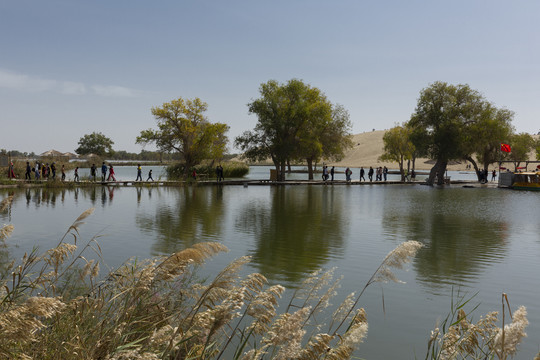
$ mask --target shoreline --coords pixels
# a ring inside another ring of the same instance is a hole
[[[85,181],[75,182],[71,181],[62,183],[53,183],[44,181],[36,182],[31,182],[11,180],[17,182],[13,184],[0,184],[0,189],[20,189],[37,188],[66,189],[82,187],[95,187],[100,186],[113,187],[173,187],[196,186],[280,186],[296,186],[300,185],[317,186],[336,186],[353,185],[357,186],[374,185],[427,185],[422,181],[367,181],[353,180],[348,182],[344,180],[325,181],[319,180],[286,180],[281,182],[264,179],[240,179],[238,180],[227,180],[219,182],[215,180],[189,181],[175,181],[171,180],[159,181],[115,181],[95,182]],[[490,182],[483,184],[475,180],[450,180],[447,186],[452,185],[465,185],[469,187],[498,188],[498,182]]]

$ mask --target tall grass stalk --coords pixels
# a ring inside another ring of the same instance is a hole
[[[499,312],[489,312],[474,323],[471,314],[479,305],[474,306],[467,314],[465,307],[474,297],[468,298],[458,293],[456,297],[452,292],[452,300],[451,309],[445,320],[431,332],[425,359],[438,359],[442,360],[453,359],[507,359],[513,357],[518,352],[518,346],[526,335],[525,330],[528,324],[526,307],[521,306],[511,314],[510,303],[506,294],[502,294],[502,321],[501,328],[497,326]],[[510,317],[512,322],[506,323],[506,312]]]

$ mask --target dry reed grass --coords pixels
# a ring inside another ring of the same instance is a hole
[[[442,360],[459,359],[505,359],[512,358],[518,352],[518,346],[526,335],[525,329],[529,323],[527,319],[527,312],[525,306],[520,306],[512,315],[507,295],[502,294],[502,327],[497,326],[499,312],[490,312],[481,318],[475,323],[471,321],[470,315],[465,312],[464,307],[471,299],[464,301],[464,297],[458,295],[458,300],[443,323],[432,331],[428,344],[426,359],[438,359]],[[508,311],[512,321],[506,325],[505,315]]]
[[[365,311],[357,306],[364,291],[372,283],[397,279],[392,272],[411,260],[422,245],[416,242],[405,242],[389,253],[358,295],[351,294],[331,312],[331,300],[336,293],[341,279],[334,279],[334,270],[312,273],[292,295],[284,312],[278,313],[278,302],[286,289],[279,285],[269,286],[265,277],[256,273],[240,278],[239,271],[250,259],[245,257],[233,261],[206,284],[197,280],[196,268],[209,258],[227,249],[218,243],[200,243],[166,257],[159,257],[142,261],[130,260],[99,279],[100,250],[94,237],[79,251],[79,228],[94,209],[90,209],[77,218],[55,248],[40,254],[36,250],[24,255],[19,263],[12,262],[0,273],[0,358],[27,359],[100,359],[112,360],[133,359],[349,359],[368,333],[368,323]],[[472,326],[460,312],[461,323],[450,327],[447,335],[437,332],[430,344],[438,344],[440,351],[472,351],[470,347],[478,346],[470,335]],[[514,321],[504,329],[504,338],[493,338],[494,349],[506,354],[517,345],[526,320],[524,310],[514,312]],[[322,331],[324,325],[320,321],[322,312],[332,314],[327,331]],[[494,321],[491,315],[482,322],[483,332],[490,330]],[[14,229],[6,224],[0,233],[3,242]],[[93,249],[98,259],[86,259],[82,253]],[[65,242],[71,236],[74,243]]]

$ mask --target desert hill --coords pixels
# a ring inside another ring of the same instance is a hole
[[[386,166],[391,169],[397,169],[399,164],[395,163],[379,161],[379,157],[382,155],[384,147],[383,138],[386,130],[377,130],[353,135],[353,147],[346,152],[343,160],[336,163],[328,163],[331,165],[346,167],[366,167],[373,166],[374,168],[380,166]],[[419,170],[429,170],[434,165],[424,163],[430,159],[416,159],[415,168]],[[449,166],[449,170],[464,170],[466,165],[465,163],[458,165],[453,165]]]
[[[342,161],[335,163],[328,163],[329,165],[354,167],[385,166],[391,169],[398,169],[398,163],[393,163],[383,162],[378,160],[382,153],[384,148],[383,137],[386,130],[376,130],[378,131],[366,132],[354,135],[353,136],[353,147],[345,153],[345,157]],[[416,159],[415,168],[419,170],[428,170],[432,168],[432,163],[426,163],[429,159],[424,158],[422,159]],[[459,164],[453,164],[448,166],[448,170],[465,170],[465,168],[468,163],[464,161]],[[535,154],[531,151],[529,159],[531,160],[535,160]],[[534,138],[539,139],[537,134]]]
[[[374,168],[380,166],[386,166],[390,169],[398,169],[399,164],[379,161],[378,158],[382,155],[384,147],[383,137],[386,130],[377,130],[353,135],[353,147],[346,152],[343,160],[339,162],[324,162],[327,164],[342,167],[352,167],[356,168],[373,166]],[[425,163],[430,160],[426,158],[416,159],[415,168],[418,170],[429,170],[433,167],[433,162]],[[453,170],[457,171],[466,170],[466,166],[468,162],[462,161],[461,163],[448,165],[448,170]],[[535,155],[532,151],[528,160],[535,160]],[[538,139],[538,134],[534,138]],[[272,161],[268,161],[269,166]],[[237,158],[236,160],[241,160]]]

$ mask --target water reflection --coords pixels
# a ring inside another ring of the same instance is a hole
[[[0,218],[3,222],[0,226],[11,221],[12,205],[7,205],[4,210],[5,211],[0,211]],[[20,193],[12,190],[9,191],[1,191],[0,194],[0,201],[6,200],[9,196],[13,196],[13,201],[15,201],[16,194]]]
[[[383,217],[383,226],[386,232],[404,240],[418,240],[426,245],[416,256],[414,263],[418,281],[429,288],[432,293],[443,294],[448,292],[448,287],[452,285],[469,286],[479,277],[486,267],[502,261],[508,249],[507,239],[509,234],[508,224],[497,216],[491,216],[490,211],[498,205],[491,203],[495,197],[485,198],[485,192],[472,191],[414,191],[402,192],[399,198],[393,198]]]
[[[26,208],[35,207],[33,208],[46,207],[55,208],[58,202],[64,204],[67,196],[69,200],[68,204],[71,204],[72,199],[76,204],[80,198],[88,200],[93,208],[100,204],[102,207],[113,204],[114,195],[117,190],[118,186],[93,186],[86,188],[49,188],[45,187],[27,188],[22,191],[15,191],[10,193],[15,195],[14,201],[18,201],[20,198],[24,198],[26,203]]]
[[[344,240],[346,236],[342,218],[342,210],[343,192],[336,191],[332,186],[323,189],[311,187],[272,187],[269,201],[260,202],[254,201],[246,203],[236,220],[235,226],[237,230],[254,236],[254,250],[250,251],[252,262],[259,271],[269,278],[294,286],[305,274],[323,267],[330,257],[342,254]]]
[[[27,208],[33,206],[37,208],[38,207],[42,206],[54,208],[56,205],[59,196],[61,204],[65,201],[65,197],[66,191],[65,189],[59,190],[60,189],[42,188],[27,188],[24,193],[20,193],[21,198],[24,194]]]
[[[161,198],[169,197],[173,199],[172,203],[160,204],[153,213],[146,211],[142,211],[137,214],[136,221],[139,228],[144,231],[155,232],[156,239],[152,247],[153,255],[162,254],[169,254],[202,241],[220,241],[221,237],[225,208],[223,202],[223,188],[217,187],[199,189],[195,187],[184,187],[180,189],[172,188],[163,190]],[[147,189],[137,188],[137,201],[140,202],[142,191],[146,190],[151,198],[151,188]]]

